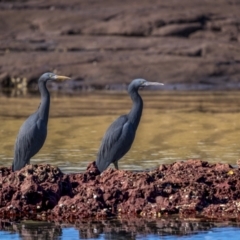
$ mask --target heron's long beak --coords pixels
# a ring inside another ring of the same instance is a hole
[[[71,79],[69,77],[58,75],[56,75],[55,78],[57,80],[61,80],[62,81]]]
[[[155,82],[146,82],[141,86],[156,86],[165,85],[163,83]]]

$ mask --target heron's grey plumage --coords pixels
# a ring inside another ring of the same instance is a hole
[[[127,115],[123,115],[116,119],[110,126],[107,130],[104,136],[99,149],[97,156],[96,164],[100,172],[103,172],[112,162],[116,166],[119,159],[120,159],[128,152],[131,147],[135,137],[135,134],[139,124],[141,118],[143,106],[143,102],[141,97],[138,92],[139,87],[143,86],[147,86],[147,82],[149,85],[153,85],[153,83],[147,81],[143,79],[134,79],[128,87],[128,92],[131,97],[133,104],[131,111]],[[155,83],[156,84],[160,83]]]
[[[45,73],[39,78],[38,83],[39,89],[41,96],[41,102],[39,107],[37,111],[28,117],[21,127],[18,134],[15,144],[14,151],[14,158],[12,168],[13,171],[19,170],[25,166],[25,165],[30,163],[30,158],[34,156],[42,147],[46,139],[47,135],[47,127],[49,114],[50,100],[50,95],[47,89],[46,85],[47,81],[51,80],[62,79],[67,79],[67,77],[62,76],[58,76],[52,73]]]
[[[42,147],[44,143],[47,136],[47,124],[43,119],[39,118],[38,114],[36,112],[27,119],[21,127],[18,135],[16,141],[15,146],[13,167],[13,171],[19,170],[25,166],[25,165],[30,163],[30,158],[36,154]]]
[[[129,150],[133,142],[135,135],[134,127],[133,126],[128,120],[127,115],[124,115],[119,117],[116,121],[111,124],[106,133],[102,141],[98,154],[97,162],[97,166],[100,172],[104,171],[110,164],[116,161],[117,161],[125,155]]]

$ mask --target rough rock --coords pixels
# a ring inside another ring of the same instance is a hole
[[[153,31],[152,35],[159,36],[174,36],[187,37],[191,34],[203,28],[201,24],[197,23],[190,23],[186,24],[173,24],[169,25],[159,28],[154,31]]]
[[[167,165],[161,165],[156,169],[150,171],[136,172],[108,169],[100,174],[94,162],[90,164],[85,173],[68,174],[63,174],[58,168],[47,165],[29,165],[17,172],[11,172],[10,168],[1,167],[0,218],[27,219],[39,219],[55,221],[74,221],[78,219],[110,217],[115,216],[128,216],[159,217],[178,213],[180,217],[202,217],[222,219],[224,218],[239,219],[240,215],[240,172],[238,168],[234,168],[228,164],[212,164],[199,160],[190,160],[186,161],[182,161]]]
[[[67,86],[76,89],[97,89],[118,87],[123,83],[129,83],[133,78],[140,77],[153,81],[157,79],[165,83],[168,90],[168,84],[178,87],[178,83],[200,84],[203,82],[211,88],[219,87],[224,88],[237,88],[240,80],[240,49],[239,45],[240,37],[240,8],[239,1],[219,0],[217,4],[215,0],[204,1],[200,0],[166,1],[158,0],[154,1],[144,0],[140,2],[136,0],[128,1],[105,0],[101,1],[53,0],[49,1],[45,0],[34,1],[27,0],[23,1],[0,1],[0,15],[3,20],[0,24],[0,85],[4,87],[24,88],[26,84],[28,88],[34,88],[38,78],[43,72],[52,71],[73,77],[73,83]]]

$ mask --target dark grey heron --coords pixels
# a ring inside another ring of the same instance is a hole
[[[99,150],[97,156],[96,164],[100,172],[103,172],[112,162],[117,170],[118,168],[118,160],[122,158],[130,149],[135,137],[135,134],[141,118],[143,106],[143,102],[141,97],[138,92],[139,87],[144,87],[152,85],[163,85],[162,83],[154,82],[149,82],[143,79],[134,79],[128,87],[128,92],[131,97],[133,104],[131,111],[127,115],[123,115],[116,119],[110,126],[107,130],[103,139]]]
[[[48,81],[55,80],[65,80],[70,78],[64,76],[60,76],[53,73],[45,73],[38,79],[38,85],[41,96],[41,102],[39,107],[37,111],[28,117],[21,127],[18,134],[15,144],[14,153],[14,158],[12,167],[12,171],[21,170],[25,165],[30,163],[30,158],[34,156],[42,147],[45,141],[47,134],[47,127],[49,114],[50,100],[50,95],[47,89],[46,85]]]

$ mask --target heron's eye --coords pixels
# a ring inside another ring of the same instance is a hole
[[[53,76],[53,74],[49,74],[49,78],[52,78]]]

